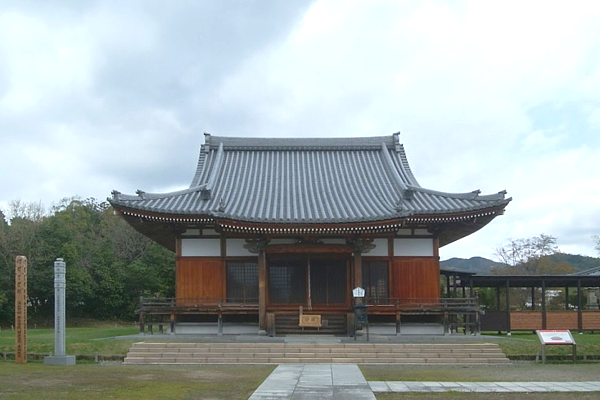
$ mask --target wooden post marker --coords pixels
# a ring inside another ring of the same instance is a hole
[[[27,364],[27,260],[25,256],[17,256],[15,263],[15,363],[20,364]]]

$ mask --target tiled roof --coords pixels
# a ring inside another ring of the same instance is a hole
[[[505,197],[505,191],[483,197],[478,191],[455,194],[421,188],[410,168],[398,134],[377,137],[316,139],[254,138],[217,137],[206,134],[205,143],[201,149],[197,170],[189,189],[170,193],[152,194],[138,191],[138,195],[125,195],[115,192],[109,201],[117,208],[126,208],[157,213],[202,216],[252,222],[297,224],[316,223],[338,223],[386,220],[405,217],[466,213],[505,206],[511,199]]]

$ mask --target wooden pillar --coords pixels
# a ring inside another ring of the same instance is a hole
[[[531,289],[532,308],[531,308],[533,312],[535,309],[535,288],[533,285],[531,288]]]
[[[497,286],[496,289],[496,310],[499,311],[501,310],[501,299],[500,286]]]
[[[546,280],[542,279],[542,292],[541,296],[542,316],[542,329],[546,329],[547,324],[546,305],[546,288],[545,281]]]
[[[456,298],[457,298],[457,276],[455,275],[453,275],[453,297]]]
[[[567,285],[565,288],[565,310],[569,311],[569,288]]]
[[[17,256],[15,262],[15,364],[27,364],[27,259],[23,256]]]
[[[354,288],[358,287],[362,287],[362,254],[360,251],[356,250],[354,252]],[[355,304],[360,304],[361,300],[360,298],[355,298],[354,301]]]
[[[267,277],[266,264],[266,257],[265,253],[264,248],[260,250],[258,257],[258,261],[259,295],[259,330],[266,332],[267,325],[266,316],[267,287],[266,284]]]
[[[506,311],[507,333],[507,335],[511,335],[510,311],[510,299],[509,292],[510,286],[508,278],[506,281],[506,297],[505,301]]]
[[[578,329],[581,334],[583,330],[582,315],[582,295],[581,280],[582,279],[578,278],[577,283],[577,300],[578,306],[577,304],[578,318]]]

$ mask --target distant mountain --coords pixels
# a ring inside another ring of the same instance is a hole
[[[574,267],[577,272],[593,268],[600,267],[600,258],[578,255],[562,253],[558,253],[548,257],[553,261],[557,263],[565,263],[569,264]]]
[[[503,266],[502,263],[481,257],[473,257],[469,259],[457,258],[453,258],[441,261],[440,264],[441,268],[451,270],[481,274],[490,274],[493,267],[496,266]],[[557,263],[566,263],[572,266],[576,272],[582,271],[593,268],[600,267],[600,258],[578,255],[562,253],[558,253],[548,257],[553,261]]]
[[[457,258],[453,258],[446,260],[441,261],[440,264],[441,268],[456,271],[467,272],[481,274],[490,274],[493,267],[496,266],[502,265],[501,263],[488,259],[481,257],[476,256],[469,259]]]

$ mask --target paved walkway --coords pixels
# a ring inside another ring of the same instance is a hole
[[[249,400],[257,400],[288,399],[292,400],[311,399],[358,400],[375,400],[374,392],[510,392],[520,393],[533,392],[585,392],[600,391],[600,381],[582,382],[449,382],[377,381],[367,382],[356,364],[283,364],[278,366],[253,394]]]
[[[372,381],[368,384],[374,392],[447,392],[451,391],[462,392],[513,392],[517,393],[530,392],[585,392],[600,391],[600,381],[588,382],[414,382],[410,381],[400,382],[396,381],[392,382]]]
[[[289,399],[294,400],[307,399],[364,400],[376,400],[375,396],[357,365],[353,364],[309,364],[305,365],[291,364],[283,364],[278,366],[253,394],[249,400]]]

